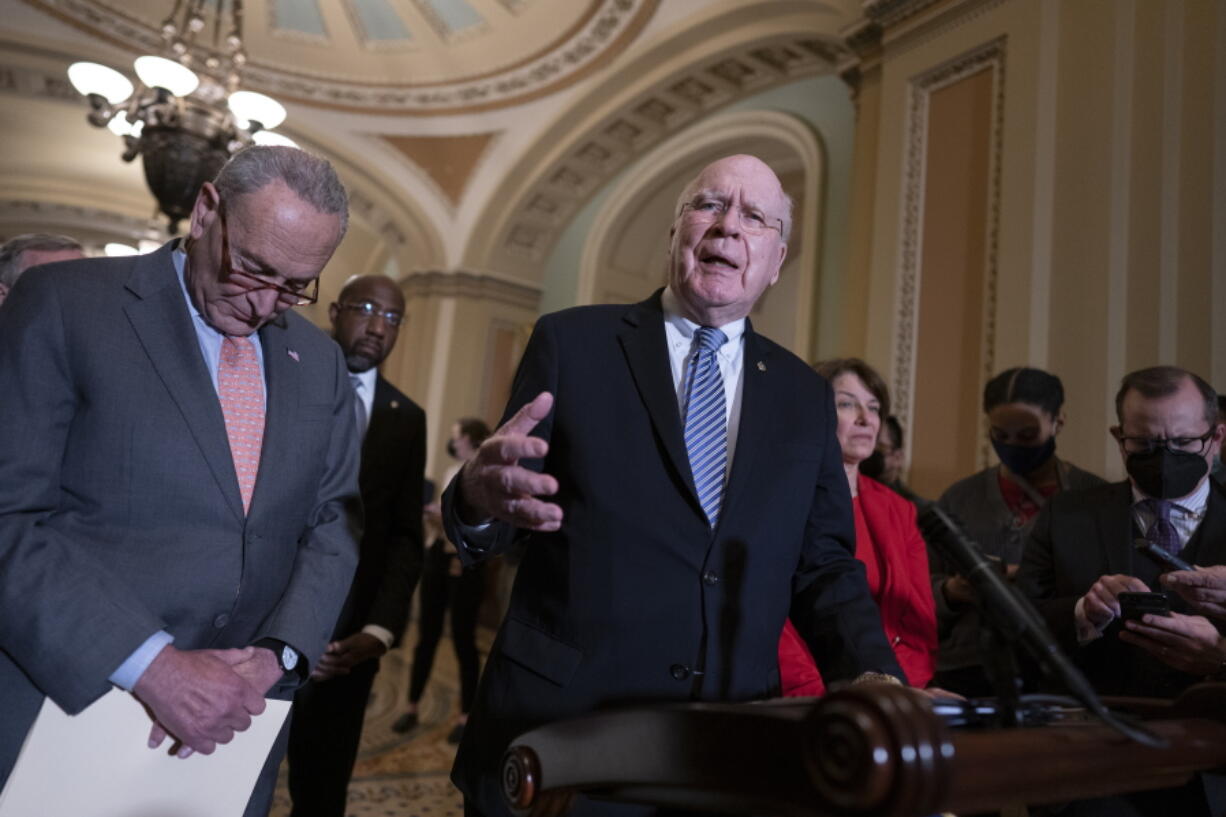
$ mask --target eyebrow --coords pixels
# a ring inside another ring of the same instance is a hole
[[[852,399],[859,401],[859,397],[852,393],[842,390],[836,390],[834,394],[849,397]],[[873,396],[870,396],[869,400],[865,402],[869,404],[875,403],[880,404],[879,399]]]

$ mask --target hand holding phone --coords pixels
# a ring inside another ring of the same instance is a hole
[[[1120,592],[1117,597],[1120,607],[1122,620],[1140,620],[1146,613],[1165,617],[1171,616],[1169,601],[1165,594],[1157,592]]]

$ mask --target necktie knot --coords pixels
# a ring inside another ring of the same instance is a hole
[[[1170,520],[1173,503],[1169,500],[1153,498],[1145,498],[1141,503],[1157,520],[1166,522]]]
[[[706,326],[702,326],[697,329],[695,333],[695,343],[699,352],[716,352],[728,339],[726,335],[718,328]]]
[[[353,373],[349,374],[352,386],[356,392],[360,393],[363,389],[363,383],[361,377]]]

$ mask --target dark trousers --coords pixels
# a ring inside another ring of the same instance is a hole
[[[347,788],[359,748],[364,716],[371,687],[379,666],[379,660],[371,660],[355,666],[350,673],[321,682],[310,682],[300,689],[294,700],[289,741],[289,789],[293,806],[292,817],[343,817],[346,812]]]
[[[484,591],[484,570],[481,564],[464,570],[457,576],[450,575],[450,566],[455,556],[447,552],[441,539],[436,541],[427,551],[419,591],[420,604],[419,639],[414,651],[408,700],[414,704],[420,701],[431,672],[436,650],[442,635],[445,615],[450,607],[452,641],[459,666],[461,688],[461,711],[467,713],[474,699],[479,672],[479,659],[475,641],[477,615]]]

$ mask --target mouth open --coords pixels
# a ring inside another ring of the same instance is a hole
[[[708,252],[702,254],[699,258],[700,263],[706,266],[716,268],[720,268],[732,271],[739,270],[740,266],[737,262],[727,257],[715,252]]]

